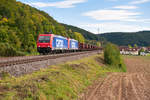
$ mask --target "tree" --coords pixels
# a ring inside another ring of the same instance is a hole
[[[142,52],[145,52],[144,48],[141,48],[138,53],[140,56]]]
[[[0,20],[0,24],[3,24],[8,22],[8,19],[6,18],[2,18],[2,20]]]
[[[96,46],[101,47],[101,42],[96,42]]]
[[[78,32],[74,32],[74,39],[78,40],[79,42],[84,43],[85,42],[85,38],[79,33]]]
[[[0,14],[0,19],[1,21],[2,17]]]
[[[10,46],[11,44],[14,48],[19,49],[20,49],[21,43],[19,39],[16,34],[17,33],[12,30],[10,30],[8,31],[9,37],[9,41],[8,39]]]
[[[130,48],[132,48],[132,46],[130,45],[127,46]]]
[[[137,48],[138,47],[137,44],[134,44],[134,47]]]
[[[4,43],[8,42],[8,27],[4,26],[6,27],[2,26],[0,28],[0,42],[2,43],[6,42]]]

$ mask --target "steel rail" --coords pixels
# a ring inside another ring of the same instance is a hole
[[[4,62],[0,62],[0,67],[13,66],[14,65],[23,64],[30,63],[34,62],[47,60],[50,59],[54,59],[62,57],[73,56],[82,54],[91,53],[94,51],[87,51],[85,52],[80,52],[70,53],[56,54],[41,56],[37,56],[29,58],[23,59],[11,60],[10,62],[9,60]],[[96,49],[95,51],[97,51]]]

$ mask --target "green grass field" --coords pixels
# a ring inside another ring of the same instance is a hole
[[[109,66],[102,64],[102,57],[101,55],[97,55],[85,58],[84,58],[76,61],[70,62],[68,62],[64,64],[51,66],[50,65],[48,69],[41,69],[41,70],[31,74],[16,78],[14,77],[9,77],[9,75],[5,74],[0,81],[0,100],[75,100],[77,99],[79,94],[83,92],[86,88],[88,86],[95,80],[99,77],[105,77],[107,74],[107,72],[122,72],[125,70],[117,67]]]

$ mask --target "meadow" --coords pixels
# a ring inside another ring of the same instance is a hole
[[[100,77],[106,78],[108,72],[124,72],[124,69],[113,66],[109,66],[104,63],[102,55],[99,54],[78,60],[70,62],[68,62],[64,64],[49,66],[49,68],[45,69],[41,69],[41,70],[30,74],[19,77],[13,77],[6,73],[3,74],[1,79],[0,80],[0,100],[76,100],[81,93],[85,91],[87,87]]]

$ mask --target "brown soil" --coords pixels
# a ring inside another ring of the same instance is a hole
[[[113,73],[109,74],[106,78],[101,78],[98,80],[92,85],[91,85],[79,100],[150,100],[150,59],[144,59],[141,57],[126,57],[125,60],[125,62],[127,66],[127,73]]]

